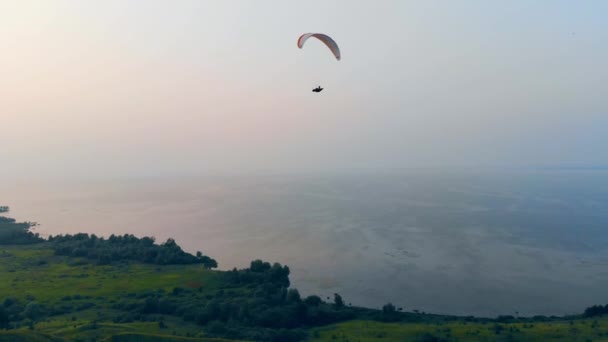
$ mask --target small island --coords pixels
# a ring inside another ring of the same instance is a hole
[[[201,252],[191,254],[185,251],[172,239],[158,244],[153,237],[138,237],[131,235],[112,235],[106,238],[90,234],[60,235],[43,238],[30,230],[36,223],[20,222],[0,215],[0,341],[306,341],[586,341],[608,338],[608,319],[601,317],[608,313],[608,306],[596,305],[585,310],[583,314],[564,317],[525,317],[503,316],[492,318],[465,317],[409,312],[388,303],[380,309],[352,307],[337,293],[330,299],[312,295],[304,297],[289,283],[290,268],[284,265],[257,260],[251,261],[249,268],[219,271],[217,261]],[[9,207],[0,207],[0,212],[8,213]]]

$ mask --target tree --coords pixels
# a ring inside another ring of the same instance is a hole
[[[17,303],[17,299],[16,299],[12,297],[8,297],[6,298],[5,298],[2,305],[6,308],[7,308]]]
[[[216,335],[220,335],[226,332],[226,325],[220,321],[214,320],[216,321],[212,321],[207,325],[206,329],[209,334]]]
[[[334,296],[334,303],[336,307],[340,308],[344,307],[344,302],[341,296],[337,293],[335,293]]]
[[[382,308],[383,313],[386,314],[393,314],[397,311],[396,310],[395,306],[391,303],[386,303]]]
[[[26,305],[24,312],[24,316],[34,321],[42,316],[42,308],[38,303],[34,302],[31,302]]]
[[[258,259],[253,261],[250,264],[250,270],[251,272],[262,273],[271,269],[271,264]]]
[[[172,238],[168,238],[161,246],[167,247],[169,248],[173,248],[178,246],[174,239]]]
[[[319,296],[313,295],[306,297],[304,301],[306,305],[311,306],[318,306],[324,302],[322,300]]]
[[[608,305],[604,306],[600,305],[595,305],[585,309],[584,314],[584,316],[588,317],[599,316],[606,314],[608,314]]]
[[[141,312],[145,314],[157,313],[159,310],[159,300],[153,297],[149,297],[147,298],[146,298],[141,309]]]
[[[297,302],[295,303],[301,302],[301,297],[299,291],[296,289],[289,289],[287,292],[287,297],[286,295],[287,302]]]
[[[9,323],[10,323],[8,314],[4,308],[5,307],[0,307],[0,329],[6,329],[9,327]]]

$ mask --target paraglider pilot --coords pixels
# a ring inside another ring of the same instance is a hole
[[[298,48],[302,49],[305,43],[309,38],[313,37],[319,40],[328,47],[331,52],[334,56],[337,61],[341,61],[341,55],[340,50],[336,42],[330,37],[324,34],[320,33],[305,33],[298,38],[297,43]],[[324,89],[319,86],[311,90],[316,93],[319,93]]]

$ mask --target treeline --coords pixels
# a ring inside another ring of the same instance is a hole
[[[51,236],[46,240],[40,237],[38,233],[34,233],[30,230],[37,223],[27,222],[16,223],[16,219],[0,216],[0,245],[17,245],[34,244],[46,242],[54,251],[56,255],[87,258],[97,264],[102,265],[125,261],[136,261],[144,263],[161,265],[178,264],[200,264],[207,268],[217,268],[217,261],[199,252],[193,255],[182,250],[172,238],[159,245],[155,243],[155,239],[151,237],[138,238],[130,234],[120,236],[112,235],[108,238],[98,237],[94,234],[87,234],[81,233],[73,235],[63,235]],[[8,212],[8,207],[1,206],[0,211]]]
[[[159,291],[148,293],[128,294],[112,305],[112,309],[124,312],[114,318],[114,322],[119,323],[148,320],[159,315],[170,315],[180,317],[186,321],[193,322],[204,327],[207,336],[234,339],[266,341],[298,341],[307,338],[307,328],[324,325],[360,317],[363,312],[373,312],[378,315],[384,315],[381,311],[348,307],[339,295],[335,294],[332,303],[325,302],[319,296],[310,296],[302,298],[297,289],[289,288],[289,268],[276,263],[272,264],[257,260],[250,263],[250,268],[223,272],[222,288],[211,295],[199,289],[175,288],[171,292]]]
[[[0,245],[21,245],[39,243],[44,241],[38,234],[30,231],[31,228],[37,224],[29,222],[16,223],[15,219],[0,216]]]
[[[7,206],[0,206],[0,213],[7,213],[9,211],[9,207]]]
[[[64,235],[50,236],[48,240],[50,247],[55,250],[55,255],[88,258],[98,265],[102,265],[124,261],[136,261],[144,263],[161,265],[178,264],[201,264],[207,268],[217,268],[217,261],[199,252],[193,255],[182,250],[172,238],[159,245],[155,243],[155,239],[151,237],[138,238],[130,234],[120,236],[112,235],[108,238],[98,237],[94,234],[79,233],[74,235]]]
[[[603,306],[601,305],[594,305],[585,309],[584,314],[585,317],[591,317],[604,315],[608,314],[608,304]]]

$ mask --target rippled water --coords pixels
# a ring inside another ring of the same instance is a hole
[[[608,172],[548,172],[486,174],[482,173],[454,174],[357,174],[326,176],[288,176],[212,177],[184,180],[78,182],[0,185],[0,205],[11,205],[11,215],[19,219],[39,222],[38,232],[52,234],[83,231],[103,235],[129,233],[154,236],[160,241],[172,236],[188,251],[200,250],[217,259],[221,268],[243,267],[255,257],[290,265],[292,283],[303,292],[330,295],[337,291],[350,303],[377,308],[390,300],[399,307],[437,313],[486,315],[511,314],[560,314],[580,312],[587,306],[608,301]]]

